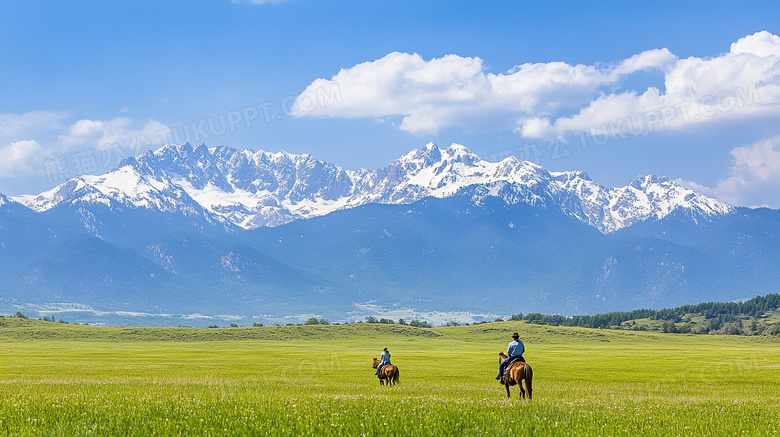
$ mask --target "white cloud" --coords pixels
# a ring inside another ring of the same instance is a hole
[[[555,135],[555,131],[548,118],[530,118],[521,123],[521,127],[516,130],[521,136],[531,138],[548,138]]]
[[[590,101],[592,95],[600,86],[614,82],[621,73],[615,73],[613,67],[598,68],[593,66],[571,65],[561,62],[526,64],[520,65],[505,73],[489,73],[481,58],[450,55],[425,61],[420,55],[394,52],[374,61],[364,63],[342,70],[330,79],[317,79],[295,100],[301,114],[318,117],[374,117],[403,116],[400,129],[414,133],[435,133],[442,128],[455,125],[477,128],[487,118],[496,117],[501,119],[501,129],[511,129],[517,126],[517,118],[539,113],[548,114],[562,108],[577,108]],[[335,87],[339,88],[341,100],[334,104],[308,105],[302,99],[306,96],[317,96]],[[644,60],[643,68],[652,61]]]
[[[0,138],[5,142],[18,140],[22,137],[28,136],[31,130],[38,132],[42,130],[48,130],[61,128],[67,116],[65,112],[43,111],[18,114],[10,113],[0,114]]]
[[[10,144],[0,148],[0,178],[11,177],[22,174],[23,175],[42,173],[43,169],[42,162],[49,156],[47,151],[35,141],[31,140],[22,140]]]
[[[741,54],[745,53],[763,57],[778,56],[778,48],[780,48],[780,37],[772,34],[766,31],[762,31],[741,39],[731,45],[730,52],[736,54]]]
[[[776,136],[759,141],[751,145],[734,148],[731,152],[733,160],[728,177],[722,179],[713,187],[708,187],[688,181],[680,181],[683,185],[709,196],[715,197],[722,201],[735,205],[752,207],[763,206],[774,208],[780,208],[780,136]]]
[[[138,153],[144,149],[161,142],[161,133],[167,133],[170,128],[157,121],[150,120],[142,124],[128,118],[116,118],[108,120],[79,120],[67,125],[67,116],[63,113],[42,111],[20,114],[0,114],[0,178],[19,177],[44,174],[47,160],[58,159],[65,165],[73,161],[71,154],[91,150],[93,154],[109,150],[116,159]],[[111,160],[102,159],[109,166],[118,163]],[[122,152],[117,151],[121,147]]]
[[[671,63],[669,57],[658,55],[656,60],[650,60],[650,64],[656,66],[665,65],[665,91],[652,87],[642,92],[630,90],[599,96],[575,114],[548,121],[554,134],[587,130],[594,134],[601,134],[610,129],[608,124],[632,117],[640,117],[642,128],[637,130],[644,134],[663,128],[680,130],[702,124],[725,126],[731,128],[746,120],[769,118],[776,120],[780,117],[780,38],[765,31],[747,36],[732,44],[729,52],[713,58],[702,58],[692,57]],[[661,117],[654,127],[648,126],[647,116],[655,117],[660,113]],[[626,71],[642,66],[644,59],[635,59]],[[615,70],[620,70],[624,63]]]
[[[646,51],[633,56],[623,61],[613,70],[613,74],[620,76],[630,74],[639,71],[645,71],[657,69],[666,72],[677,62],[678,58],[667,49],[663,48]]]
[[[402,117],[400,129],[417,134],[434,134],[444,127],[458,126],[468,130],[513,130],[525,137],[542,138],[583,130],[602,131],[610,123],[637,116],[643,124],[640,135],[663,128],[680,129],[704,123],[723,125],[723,121],[739,123],[747,119],[768,117],[776,120],[780,114],[780,37],[764,31],[747,36],[732,44],[729,52],[713,57],[679,59],[666,48],[645,51],[615,64],[573,65],[562,62],[522,64],[506,72],[492,74],[481,59],[449,55],[425,61],[420,55],[394,52],[379,59],[343,69],[331,78],[314,80],[296,99],[300,115],[318,117]],[[664,74],[664,88],[624,89],[619,85],[625,78],[638,71],[658,70]],[[332,104],[307,105],[304,99],[334,88],[338,88],[342,99]]]
[[[59,142],[68,149],[73,149],[79,147],[91,147],[99,150],[117,146],[127,146],[140,143],[151,147],[153,141],[159,141],[161,132],[165,132],[170,128],[155,120],[151,120],[139,127],[135,127],[138,123],[126,117],[118,117],[110,120],[91,120],[87,119],[79,120],[69,126],[68,132],[58,137]]]

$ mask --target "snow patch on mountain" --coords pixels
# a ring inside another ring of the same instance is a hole
[[[89,203],[98,203],[110,205],[110,199],[104,195],[98,190],[87,183],[83,177],[75,177],[52,189],[36,195],[22,195],[12,198],[20,203],[37,212],[45,212],[59,205],[83,201]]]
[[[595,227],[605,234],[650,219],[660,220],[679,208],[689,210],[693,215],[704,218],[727,214],[733,211],[733,207],[729,205],[696,193],[664,177],[649,176],[639,176],[626,187],[606,188],[593,182],[587,175],[581,172],[563,172],[552,174],[564,191],[571,194],[572,200],[562,203],[566,212]]]
[[[296,220],[314,217],[371,203],[409,204],[427,197],[444,198],[460,194],[471,195],[476,203],[486,196],[499,197],[508,203],[523,203],[546,208],[559,208],[568,215],[608,233],[650,219],[660,219],[679,209],[689,210],[693,217],[705,218],[732,212],[731,206],[691,191],[664,177],[640,176],[626,187],[607,188],[595,183],[583,171],[551,172],[535,164],[510,157],[498,162],[484,161],[461,144],[452,144],[444,150],[432,143],[411,151],[381,169],[351,171],[317,159],[308,154],[298,155],[285,152],[243,151],[224,146],[210,148],[187,144],[169,145],[122,162],[116,170],[101,176],[81,176],[36,196],[16,196],[15,200],[41,213],[60,204],[79,201],[109,204],[113,201],[129,207],[181,213],[187,215],[205,214],[213,220],[222,220],[245,229],[280,225]]]
[[[27,195],[18,196],[14,199],[38,212],[44,212],[62,204],[81,202],[82,203],[99,203],[111,207],[113,202],[133,208],[142,208],[166,212],[176,212],[185,215],[194,215],[198,213],[199,205],[190,199],[184,190],[169,181],[156,179],[140,174],[130,166],[124,166],[101,176],[86,175],[74,178],[50,190],[35,196]]]

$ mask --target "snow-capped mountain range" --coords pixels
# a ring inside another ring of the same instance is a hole
[[[188,324],[189,315],[232,315],[248,324],[294,317],[338,320],[373,315],[359,308],[449,312],[583,314],[676,306],[709,300],[728,301],[776,292],[780,279],[780,210],[735,208],[687,189],[663,177],[640,176],[625,187],[609,188],[599,185],[582,172],[556,172],[510,157],[500,162],[487,162],[456,143],[442,150],[433,143],[412,151],[379,169],[350,171],[307,155],[185,145],[171,145],[125,160],[108,174],[79,176],[41,194],[0,198],[0,314],[29,313],[75,321],[118,324]],[[126,314],[158,314],[155,322],[139,316],[129,320]],[[174,313],[187,318],[165,318]],[[199,318],[204,327],[213,322]]]
[[[187,144],[166,146],[123,161],[115,170],[101,176],[87,175],[73,178],[51,190],[35,195],[20,195],[11,199],[40,213],[68,203],[101,204],[110,207],[138,208],[188,216],[203,216],[207,221],[247,229],[274,226],[369,204],[410,204],[426,197],[445,198],[456,195],[470,195],[477,204],[487,196],[499,197],[509,204],[523,203],[544,208],[555,208],[607,234],[649,219],[662,219],[674,211],[682,210],[695,219],[704,219],[730,213],[731,206],[692,191],[664,177],[640,176],[625,187],[608,188],[595,183],[583,172],[550,172],[535,164],[509,157],[499,162],[489,162],[481,159],[462,145],[453,144],[443,150],[430,142],[422,148],[413,150],[378,170],[348,170],[305,154],[255,152],[222,146],[211,148]],[[9,201],[4,197],[0,197],[0,205]]]

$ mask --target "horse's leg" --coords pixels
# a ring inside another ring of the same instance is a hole
[[[509,382],[505,383],[506,393],[507,391],[507,397],[508,399],[511,398],[510,390],[509,386],[510,388]]]
[[[525,392],[523,388],[523,370],[521,366],[513,375],[513,378],[516,382],[518,386],[519,392],[519,398],[524,398],[525,396]]]

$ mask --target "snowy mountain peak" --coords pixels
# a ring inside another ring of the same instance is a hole
[[[389,165],[398,171],[410,176],[419,176],[415,182],[418,186],[422,183],[418,178],[429,179],[425,185],[432,187],[440,185],[441,180],[433,182],[434,176],[446,173],[455,174],[463,174],[465,168],[481,167],[481,159],[476,155],[470,152],[465,146],[454,143],[442,150],[432,142],[427,144],[422,148],[411,151]]]
[[[31,209],[38,212],[46,211],[60,204],[67,203],[82,196],[93,195],[95,194],[94,190],[86,189],[87,185],[81,177],[77,177],[71,179],[60,185],[52,189],[36,195],[26,195],[16,196],[14,199]]]
[[[464,146],[456,143],[452,143],[448,148],[444,150],[444,154],[451,160],[455,162],[461,162],[469,166],[473,165],[481,159]]]
[[[15,201],[11,199],[1,193],[0,194],[0,207],[4,206],[11,203],[17,203]]]
[[[147,151],[146,153],[150,154],[157,157],[170,156],[174,155],[177,156],[186,156],[191,155],[194,149],[193,149],[192,145],[188,142],[181,144],[168,144],[160,148],[155,151]]]
[[[474,154],[465,146],[457,143],[453,143],[444,150],[445,154],[452,157],[461,157],[465,156],[476,157],[478,156]]]
[[[553,172],[550,174],[557,180],[565,183],[565,182],[577,180],[592,181],[592,180],[586,172],[577,170],[578,171]]]
[[[105,175],[75,178],[38,196],[18,196],[13,199],[37,211],[45,211],[61,204],[73,202],[111,204],[189,215],[202,213],[210,220],[221,220],[247,229],[279,225],[295,220],[313,217],[370,203],[407,204],[429,197],[443,198],[468,193],[477,203],[486,196],[498,197],[509,203],[524,202],[538,207],[555,208],[606,233],[650,219],[660,219],[679,209],[686,209],[692,216],[705,218],[732,212],[732,207],[687,189],[667,178],[650,175],[638,177],[625,187],[607,188],[595,183],[582,171],[551,172],[533,163],[509,157],[499,162],[489,162],[481,159],[462,145],[454,143],[443,150],[431,142],[421,148],[410,151],[381,169],[349,171],[306,154],[298,155],[285,152],[241,151],[227,146],[207,147],[204,143],[194,147],[188,143],[167,146],[123,161],[117,169]]]
[[[418,167],[423,167],[428,166],[440,161],[442,156],[442,152],[435,143],[431,142],[419,149],[415,149],[404,155],[394,162],[409,164]]]
[[[656,185],[661,185],[670,186],[674,183],[667,178],[662,176],[648,175],[638,175],[628,186],[638,189],[644,189],[651,186]]]

